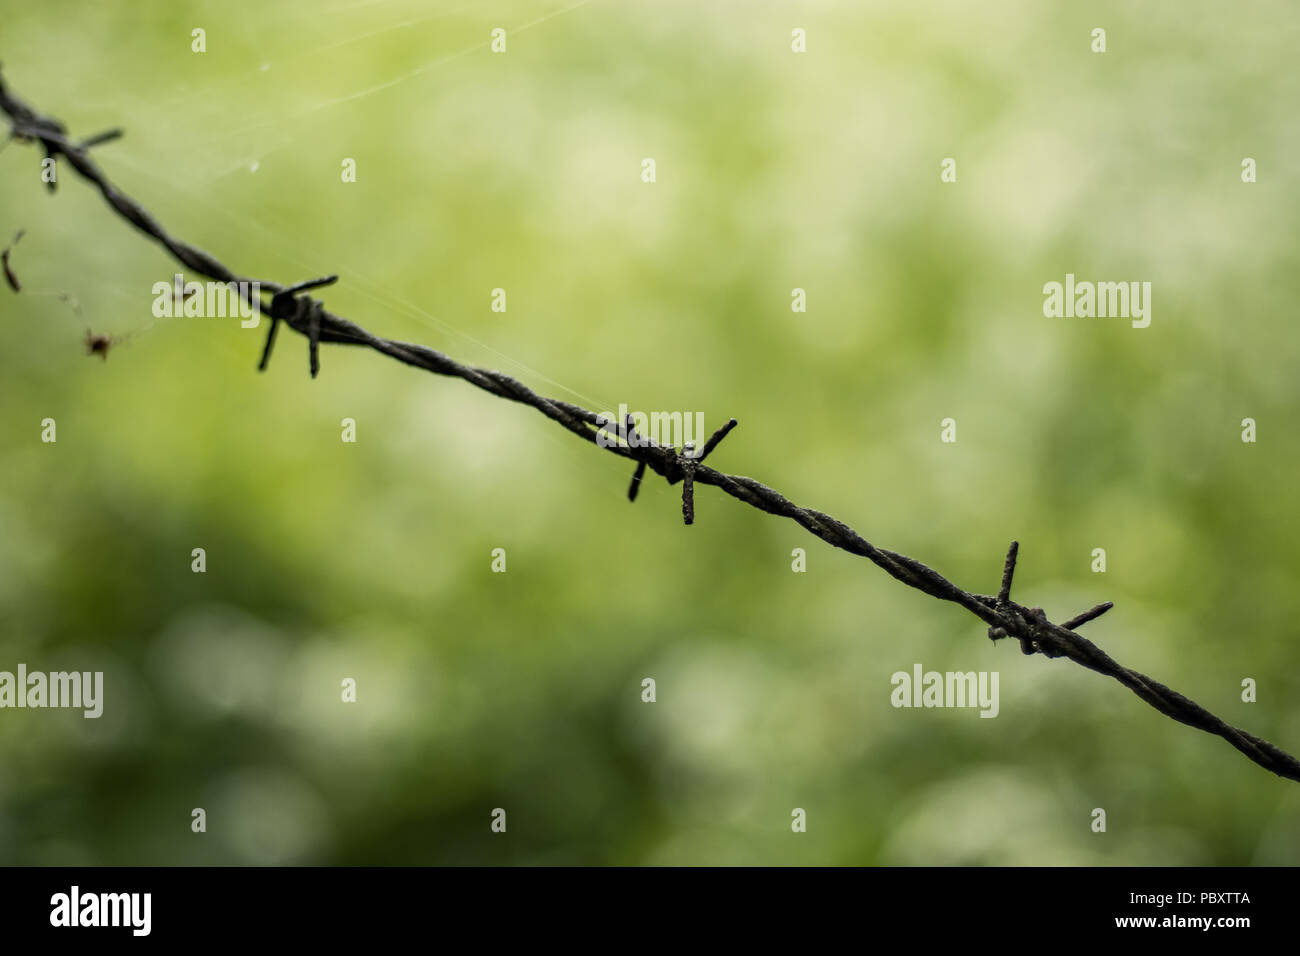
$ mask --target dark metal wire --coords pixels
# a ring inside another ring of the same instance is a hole
[[[698,455],[645,441],[626,423],[620,442],[602,447],[637,464],[627,497],[634,500],[647,467],[673,484],[684,482],[683,515],[688,526],[694,519],[694,485],[709,485],[763,512],[790,518],[828,544],[868,559],[900,582],[938,599],[958,604],[989,625],[988,635],[993,641],[1014,636],[1025,653],[1065,658],[1118,681],[1151,706],[1172,719],[1223,738],[1256,764],[1286,779],[1300,782],[1300,761],[1265,740],[1230,725],[1189,699],[1147,676],[1119,664],[1074,630],[1110,609],[1109,601],[1058,625],[1049,621],[1041,608],[1029,608],[1009,598],[1018,553],[1018,544],[1011,544],[997,597],[964,591],[931,568],[910,557],[876,547],[843,522],[819,511],[795,505],[775,490],[751,478],[723,473],[702,463],[736,423],[732,419],[710,438]],[[266,311],[272,320],[258,369],[266,368],[280,321],[309,339],[310,374],[317,375],[319,343],[366,346],[403,363],[441,375],[458,377],[491,394],[534,408],[582,439],[597,445],[597,429],[608,424],[596,413],[564,401],[540,396],[513,378],[497,371],[467,366],[430,347],[378,337],[300,293],[335,281],[332,276],[285,287],[261,280],[260,288],[273,296]],[[59,120],[40,114],[12,94],[0,77],[0,108],[11,118],[12,138],[38,144],[50,158],[63,157],[76,172],[96,186],[110,206],[133,226],[165,247],[180,263],[196,273],[221,283],[248,283],[213,256],[169,234],[152,214],[116,188],[89,154],[89,147],[118,137],[117,129],[80,141],[70,140]],[[251,300],[247,285],[238,285],[242,295]]]

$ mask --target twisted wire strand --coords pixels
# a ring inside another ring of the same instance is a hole
[[[310,340],[314,375],[316,343],[364,346],[408,365],[440,375],[459,378],[488,393],[533,408],[582,439],[637,463],[634,490],[647,467],[671,484],[685,483],[683,509],[688,525],[693,519],[693,485],[707,485],[764,512],[791,519],[829,545],[866,558],[900,582],[938,599],[958,604],[989,625],[988,636],[995,641],[1009,637],[1018,639],[1024,653],[1067,658],[1092,671],[1114,678],[1159,712],[1179,722],[1220,737],[1258,765],[1285,779],[1300,782],[1300,761],[1269,742],[1230,725],[1190,699],[1151,678],[1121,665],[1074,629],[1110,610],[1108,602],[1058,625],[1049,621],[1043,611],[1011,601],[1010,592],[1019,549],[1014,542],[1006,557],[1001,587],[996,597],[967,592],[916,559],[875,546],[848,525],[825,513],[796,505],[774,489],[748,477],[727,474],[702,463],[735,423],[733,419],[711,438],[699,455],[644,441],[628,426],[618,430],[618,442],[597,441],[600,428],[610,425],[603,416],[575,404],[537,394],[515,378],[498,371],[466,365],[431,347],[380,337],[297,292],[297,287],[325,284],[329,279],[288,285],[242,277],[208,253],[168,233],[152,213],[115,187],[90,154],[91,148],[122,135],[115,129],[75,142],[57,119],[41,114],[12,93],[0,75],[0,108],[10,119],[12,139],[39,144],[49,158],[63,157],[80,176],[94,185],[117,214],[158,243],[189,270],[217,282],[235,284],[253,305],[246,288],[255,281],[273,297],[269,306],[255,303],[272,317],[261,368],[266,366],[280,321]]]

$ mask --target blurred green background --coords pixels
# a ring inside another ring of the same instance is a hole
[[[120,124],[127,137],[96,152],[111,176],[176,232],[244,273],[286,283],[338,271],[328,304],[372,330],[509,372],[544,393],[593,407],[704,411],[707,427],[741,419],[713,461],[849,522],[873,542],[920,558],[968,589],[995,592],[1007,542],[1022,541],[1016,596],[1060,620],[1107,598],[1118,607],[1085,630],[1114,656],[1292,752],[1300,750],[1300,543],[1298,395],[1299,12],[1293,3],[851,3],[536,2],[51,0],[7,9],[0,52],[11,87],[83,136]],[[152,286],[176,267],[64,168],[56,196],[46,195],[30,145],[0,153],[0,233],[28,230],[12,261],[27,288],[75,294],[92,329],[127,339],[104,362],[85,356],[82,323],[52,296],[0,294],[0,668],[104,670],[105,713],[0,710],[0,862],[28,864],[342,863],[347,864],[1286,864],[1300,859],[1300,789],[1252,765],[1225,743],[1162,717],[1112,680],[987,639],[982,624],[779,520],[702,489],[694,528],[681,526],[679,492],[658,480],[627,504],[628,464],[583,445],[532,411],[356,349],[326,348],[313,382],[302,338],[285,332],[268,373],[254,371],[264,333],[223,319],[151,319]],[[924,668],[1000,672],[1001,714],[891,708],[890,674]],[[1153,322],[1043,317],[1043,283],[1078,278],[1153,282]],[[507,29],[507,54],[487,49],[492,27]],[[489,832],[492,808],[508,810],[507,834]],[[340,703],[342,678],[358,680],[358,703]],[[1242,157],[1258,160],[1258,183],[1241,183]],[[942,158],[958,160],[958,182],[940,183]],[[44,417],[57,419],[57,445],[39,441]],[[193,807],[207,809],[208,833],[190,832]],[[1242,678],[1258,680],[1258,703],[1240,701]],[[1108,53],[1090,52],[1092,28],[1106,28]],[[357,420],[358,443],[340,442],[342,418]],[[1257,419],[1258,443],[1240,441],[1242,418]],[[808,811],[808,833],[791,833],[792,808]],[[1107,809],[1108,832],[1090,832],[1092,808]],[[657,679],[657,703],[640,702],[642,678]],[[957,420],[957,443],[939,442],[943,418]],[[807,548],[807,574],[791,573],[794,547]],[[1090,571],[1094,547],[1108,550],[1107,573]],[[343,158],[357,160],[358,182],[340,182]],[[793,288],[807,289],[808,312],[790,311]],[[207,30],[207,53],[190,52],[193,28]],[[657,183],[641,182],[642,158],[657,160]],[[207,573],[190,571],[194,547],[207,549]],[[508,312],[489,309],[495,287],[507,289]],[[791,52],[793,28],[807,30],[807,53]]]

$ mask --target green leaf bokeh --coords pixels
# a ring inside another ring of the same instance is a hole
[[[708,426],[741,419],[711,464],[754,477],[981,592],[995,591],[1007,543],[1022,541],[1016,596],[1061,620],[1104,599],[1118,607],[1086,630],[1109,653],[1289,751],[1300,749],[1300,566],[1297,211],[1300,12],[1290,3],[805,3],[563,2],[45,2],[7,11],[0,53],[12,88],[83,136],[120,124],[127,137],[96,151],[111,176],[174,231],[243,273],[287,283],[337,271],[328,304],[378,334],[430,345],[589,408],[703,411]],[[0,710],[0,862],[28,864],[631,864],[1286,864],[1300,859],[1300,793],[1215,739],[1165,719],[1111,680],[985,639],[982,625],[779,520],[702,489],[694,527],[682,527],[678,490],[653,481],[628,505],[628,464],[582,445],[532,411],[359,350],[326,347],[314,382],[301,337],[283,334],[268,373],[254,372],[264,332],[219,319],[151,319],[152,286],[176,267],[67,170],[47,196],[34,149],[14,143],[0,157],[0,233],[28,230],[12,261],[27,290],[73,293],[92,329],[125,338],[104,363],[84,355],[82,324],[53,296],[1,293],[0,668],[104,670],[106,714]],[[1153,282],[1153,322],[1044,318],[1041,287],[1065,276]],[[1000,672],[1001,714],[891,708],[890,674],[924,668]],[[341,678],[358,680],[358,704],[339,703]],[[507,29],[507,54],[488,51],[491,28]],[[508,834],[489,832],[492,808],[508,810]],[[207,809],[208,833],[190,833],[191,808]],[[808,810],[808,833],[790,833],[792,808]],[[942,158],[957,158],[958,182],[939,182]],[[343,417],[358,421],[356,445],[338,440]],[[207,549],[207,574],[190,573],[192,548]],[[1259,182],[1241,183],[1242,158],[1258,160]],[[1090,832],[1093,807],[1108,810],[1108,833]],[[790,572],[794,547],[808,549],[808,573]],[[1244,677],[1259,681],[1258,703],[1240,701]],[[791,53],[792,28],[807,30],[808,53]],[[357,160],[358,182],[340,182],[342,158]],[[938,441],[945,417],[958,421],[957,443]],[[1094,547],[1107,549],[1108,572],[1089,571]],[[192,28],[207,30],[207,53],[190,52]],[[1107,28],[1108,52],[1090,52],[1095,26]],[[45,417],[57,419],[58,443],[40,443]],[[657,679],[657,703],[639,701],[645,676]],[[1240,441],[1244,417],[1258,421],[1258,443]],[[507,549],[508,573],[488,570],[496,547]],[[790,311],[793,288],[807,289],[808,312]],[[657,182],[640,181],[642,158],[657,160]]]

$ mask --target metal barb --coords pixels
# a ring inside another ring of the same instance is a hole
[[[319,360],[319,348],[321,305],[313,301],[308,306],[308,312],[309,330],[308,334],[309,344],[309,364],[310,374],[313,379],[317,377],[320,365]]]
[[[681,453],[678,457],[678,462],[682,470],[683,478],[682,512],[686,526],[692,525],[694,521],[694,480],[698,462],[694,455],[694,446],[692,442],[686,442]]]
[[[276,316],[272,315],[269,321],[268,331],[263,350],[258,366],[258,372],[265,371],[268,366],[270,357],[276,337],[280,320]]]
[[[633,503],[636,499],[647,468],[645,461],[638,461],[628,489],[628,500]],[[633,415],[627,414],[623,426],[623,432],[621,436],[628,445],[632,446],[632,440],[636,439],[639,448],[641,441],[640,436],[636,433]]]
[[[999,605],[1008,603],[1017,560],[1019,545],[1018,541],[1013,541],[1008,550],[1005,560],[1001,585],[997,599]]]
[[[319,371],[319,347],[324,308],[321,302],[301,294],[308,291],[335,283],[339,279],[336,274],[300,282],[275,292],[271,300],[269,310],[271,324],[259,368],[266,370],[279,321],[285,321],[308,337],[309,369],[312,378],[316,378]]]
[[[79,147],[83,151],[115,140],[124,136],[124,131],[118,127],[101,132],[80,142]]]
[[[1080,614],[1061,625],[1065,630],[1074,630],[1088,622],[1094,620],[1104,614],[1114,606],[1113,602],[1104,602],[1087,611]]]
[[[628,491],[628,498],[632,503],[636,500],[639,490],[642,481],[647,467],[645,462],[638,462],[630,483]]]
[[[738,423],[736,419],[732,418],[713,433],[704,446],[697,458],[697,462],[702,462]]]

